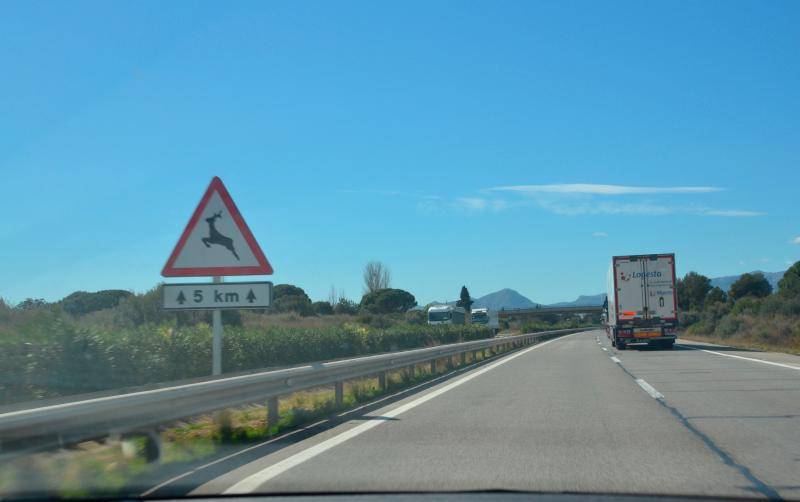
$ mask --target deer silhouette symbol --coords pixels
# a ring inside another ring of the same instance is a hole
[[[209,236],[201,239],[203,243],[206,247],[210,247],[213,244],[218,244],[228,249],[239,261],[239,257],[234,248],[233,241],[231,238],[223,235],[215,228],[215,220],[221,217],[221,212],[217,212],[212,216],[205,219],[209,226]]]

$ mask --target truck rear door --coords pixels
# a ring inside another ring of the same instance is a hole
[[[664,320],[672,320],[677,318],[677,312],[675,301],[674,264],[674,257],[670,255],[661,255],[656,257],[642,260],[644,274],[645,304],[647,308],[648,318],[658,317]]]
[[[645,317],[645,290],[643,262],[639,258],[635,257],[614,257],[614,268],[616,288],[617,318],[621,321],[631,320]]]

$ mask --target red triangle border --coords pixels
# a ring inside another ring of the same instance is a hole
[[[239,211],[226,188],[219,177],[214,177],[193,214],[160,274],[165,277],[219,276],[250,275],[270,275],[274,272],[271,266]],[[174,263],[182,251],[192,231],[197,224],[210,198],[215,191],[219,194],[231,217],[243,236],[259,265],[255,266],[174,268]]]

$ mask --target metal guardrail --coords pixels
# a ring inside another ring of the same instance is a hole
[[[314,363],[285,369],[233,376],[142,391],[75,401],[27,409],[0,414],[0,457],[21,450],[40,449],[118,434],[150,430],[160,425],[222,409],[269,400],[270,422],[277,418],[277,397],[312,388],[335,384],[337,401],[341,402],[343,381],[378,375],[384,386],[387,372],[440,359],[483,350],[519,348],[552,337],[583,331],[589,328],[560,330],[466,342],[329,362]]]

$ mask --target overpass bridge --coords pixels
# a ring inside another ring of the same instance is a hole
[[[518,319],[536,317],[549,314],[601,314],[603,307],[602,305],[592,305],[588,306],[551,307],[542,307],[519,309],[505,309],[498,311],[498,318],[502,320]]]

